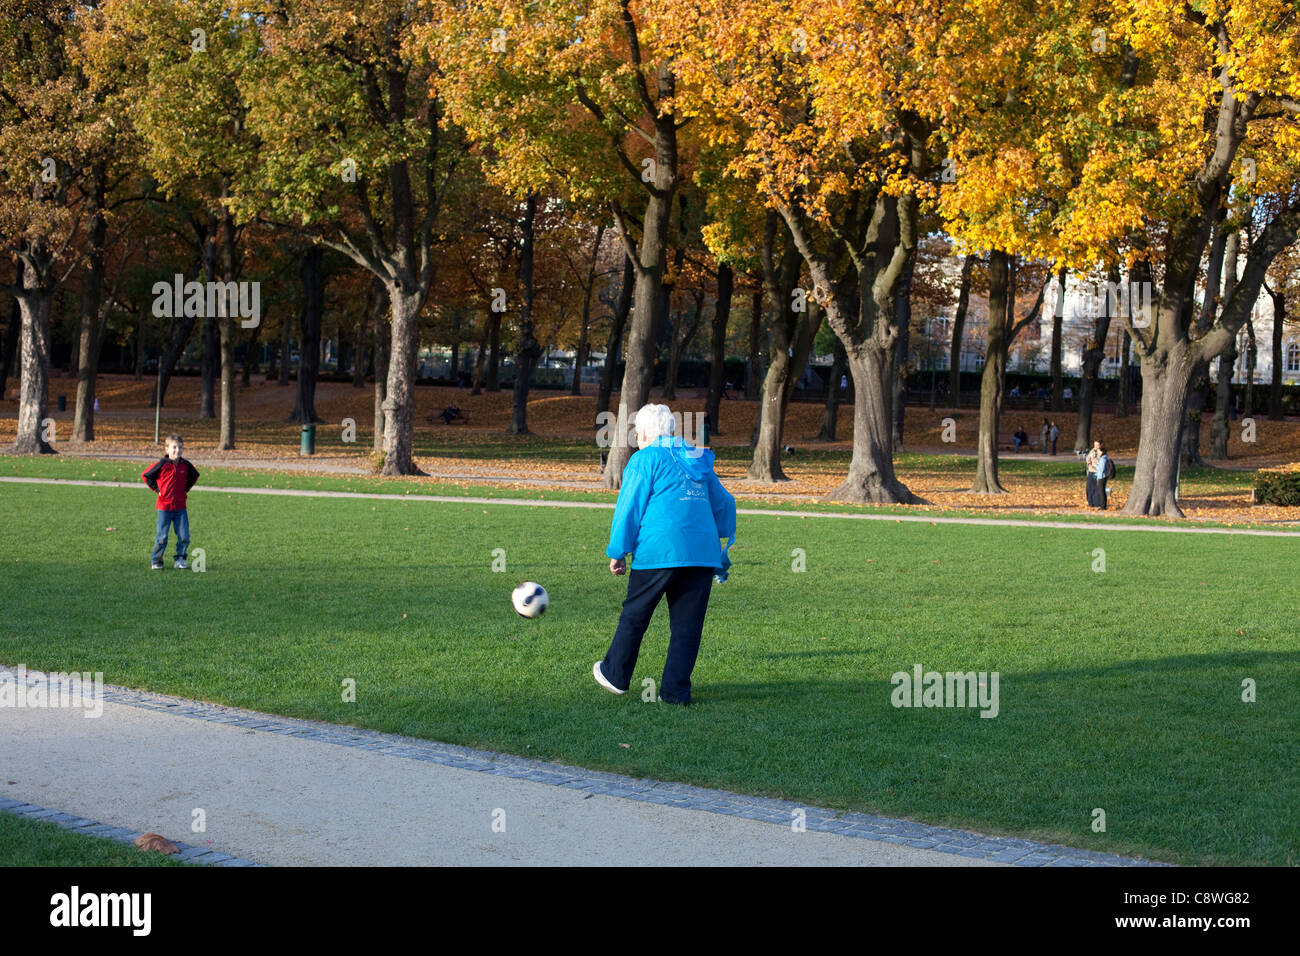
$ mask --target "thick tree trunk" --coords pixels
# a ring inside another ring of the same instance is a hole
[[[649,400],[654,366],[655,348],[654,334],[655,318],[662,290],[659,278],[662,269],[668,220],[671,209],[671,196],[666,203],[661,197],[652,197],[647,210],[645,231],[640,244],[641,262],[636,272],[626,354],[626,362],[620,397],[614,443],[610,448],[602,478],[603,487],[614,489],[620,487],[623,469],[634,450],[625,440],[635,413]]]
[[[713,435],[722,434],[719,427],[721,398],[725,375],[725,355],[726,335],[734,289],[734,272],[730,265],[720,263],[717,270],[717,294],[711,337],[709,382],[706,403],[706,413]]]
[[[227,316],[219,319],[221,360],[221,408],[218,450],[233,450],[235,446],[234,430],[235,416],[235,361],[234,356],[235,320],[233,316]]]
[[[50,443],[45,440],[43,424],[47,416],[49,368],[49,343],[51,290],[41,287],[37,275],[29,265],[24,265],[24,293],[19,299],[21,318],[21,366],[19,404],[16,440],[11,449],[18,454],[44,454],[55,453]]]
[[[911,324],[911,309],[910,294],[916,258],[914,254],[908,260],[898,284],[896,292],[898,334],[895,351],[895,382],[891,396],[893,427],[893,450],[895,454],[903,450],[903,442],[906,390]]]
[[[801,209],[783,205],[778,207],[809,269],[815,298],[826,308],[828,321],[845,348],[855,387],[853,452],[846,480],[828,499],[866,503],[924,503],[895,477],[892,455],[892,390],[894,386],[894,349],[897,333],[896,286],[916,247],[917,199],[911,194],[895,197],[877,191],[864,197],[872,210],[863,227],[861,246],[846,245],[854,266],[858,308],[856,316],[848,311],[851,290],[846,281],[835,279],[834,252],[829,256],[814,244],[809,221]],[[915,169],[923,150],[914,144],[910,161]]]
[[[1234,159],[1260,98],[1236,88],[1225,71],[1214,128],[1213,147],[1193,181],[1195,206],[1188,215],[1171,222],[1165,247],[1162,294],[1151,331],[1135,336],[1143,364],[1142,434],[1132,492],[1123,510],[1127,514],[1179,514],[1174,490],[1179,459],[1178,425],[1184,420],[1189,383],[1214,353],[1222,351],[1243,325],[1263,283],[1266,270],[1280,252],[1295,241],[1300,225],[1300,201],[1292,199],[1252,241],[1241,283],[1223,307],[1220,319],[1204,335],[1191,335],[1192,301],[1199,267],[1212,226],[1219,217]],[[1195,438],[1197,422],[1188,421],[1188,432]],[[1139,260],[1146,273],[1150,279],[1149,263]],[[1216,270],[1210,269],[1211,284]]]
[[[992,351],[993,337],[992,332],[989,340],[990,350],[986,358],[981,380],[981,396],[980,415],[977,442],[977,471],[971,492],[985,494],[1002,494],[1007,492],[1000,484],[998,473],[998,454],[997,441],[1005,371],[1005,359],[1000,351]]]
[[[86,196],[90,223],[87,236],[87,267],[83,274],[78,317],[78,378],[72,441],[77,442],[93,442],[95,390],[101,340],[100,321],[100,306],[103,292],[105,247],[107,225],[103,212],[106,170],[103,162],[92,167]]]
[[[295,403],[292,413],[285,419],[286,423],[320,423],[325,421],[318,416],[314,407],[314,396],[317,385],[324,302],[323,250],[316,245],[304,251],[299,272],[302,290],[302,299],[300,311],[300,356]]]
[[[791,355],[795,329],[800,316],[792,310],[793,289],[798,281],[801,259],[776,211],[771,209],[767,215],[762,251],[764,293],[771,336],[769,364],[763,381],[753,456],[746,475],[751,480],[773,482],[789,480],[781,467],[782,436],[791,371]]]
[[[615,372],[622,349],[623,336],[632,306],[635,277],[635,265],[632,259],[625,255],[623,261],[622,281],[618,299],[614,307],[609,335],[607,341],[605,362],[600,377],[597,396],[596,411],[597,416],[608,411]]]
[[[625,371],[622,385],[614,444],[610,449],[602,479],[603,487],[620,488],[623,470],[633,451],[626,439],[630,417],[646,403],[651,389],[655,351],[655,323],[660,303],[665,256],[678,172],[677,137],[677,117],[668,113],[655,118],[654,190],[650,195],[643,221],[642,235],[637,250],[639,258],[636,274]],[[659,77],[660,93],[669,93],[673,88],[672,74],[667,67],[661,67]],[[624,243],[630,246],[631,238],[624,234]]]
[[[1122,510],[1124,514],[1184,517],[1176,499],[1179,464],[1180,426],[1183,422],[1193,369],[1186,345],[1174,349],[1163,364],[1147,361],[1142,362],[1143,394],[1139,450],[1132,489]]]
[[[388,315],[387,290],[377,277],[374,281],[374,293],[378,298],[373,327],[372,351],[374,370],[374,427],[372,449],[376,453],[383,453],[385,436],[384,403],[386,399],[387,382],[389,367],[388,358],[391,340],[391,330]]]
[[[972,254],[966,256],[963,262],[958,300],[952,328],[950,352],[949,386],[950,390],[949,401],[950,407],[955,409],[960,408],[960,391],[961,385],[960,370],[964,330],[968,309],[971,274],[978,257]]]
[[[386,476],[423,475],[413,462],[414,407],[414,387],[419,344],[419,316],[427,290],[409,290],[394,280],[386,284],[391,308],[391,352],[388,358],[387,386],[383,403],[385,462],[381,473]]]
[[[837,337],[834,347],[832,364],[826,397],[824,418],[821,430],[817,437],[817,441],[836,442],[840,384],[840,379],[844,374],[847,363],[847,357],[843,346]]]
[[[790,363],[785,336],[777,332],[777,326],[785,324],[779,320],[773,322],[773,342],[769,366],[763,382],[759,419],[759,430],[752,460],[746,476],[755,481],[777,482],[790,480],[781,467],[781,448],[786,390],[790,372]]]
[[[527,424],[527,401],[531,374],[541,354],[541,349],[534,336],[532,317],[534,295],[533,280],[537,195],[530,193],[525,202],[525,213],[521,224],[522,240],[518,274],[521,304],[512,413],[507,430],[508,434],[529,435]]]
[[[1009,309],[1009,287],[1010,279],[1009,256],[1004,251],[996,250],[990,254],[989,302],[985,361],[981,381],[981,398],[977,445],[977,471],[971,491],[982,494],[1002,494],[1006,492],[999,482],[997,441],[1003,393],[1007,344],[1007,316]]]
[[[1283,398],[1284,366],[1283,343],[1286,314],[1286,300],[1284,292],[1275,292],[1269,288],[1269,293],[1273,306],[1273,324],[1271,340],[1272,371],[1269,398],[1269,419],[1275,421],[1284,421]]]
[[[1098,313],[1094,330],[1083,351],[1081,366],[1078,412],[1074,448],[1075,453],[1086,453],[1092,446],[1091,427],[1100,367],[1105,355],[1105,343],[1109,333],[1109,327],[1112,317],[1112,308],[1119,307],[1113,295],[1099,295],[1097,301]],[[1119,268],[1113,268],[1108,277],[1112,288],[1118,288],[1120,277]]]
[[[99,331],[99,290],[92,292],[83,287],[79,320],[79,344],[78,379],[72,440],[76,442],[94,442],[94,416],[95,390],[99,356],[97,347],[102,341]],[[85,312],[93,306],[93,311]]]
[[[867,341],[860,349],[846,353],[855,386],[853,448],[849,472],[843,484],[827,496],[827,500],[866,503],[891,503],[914,504],[925,503],[897,479],[890,449],[892,423],[889,395],[894,379],[892,349],[883,349],[875,341]]]

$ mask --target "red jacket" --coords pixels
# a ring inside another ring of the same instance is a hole
[[[199,473],[190,462],[182,457],[177,462],[165,457],[142,474],[142,479],[158,496],[156,506],[157,510],[166,510],[177,511],[186,509],[186,496],[199,477]]]

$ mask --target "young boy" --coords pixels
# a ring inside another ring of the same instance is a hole
[[[183,442],[181,436],[174,434],[166,438],[166,456],[141,475],[143,480],[157,495],[157,528],[151,566],[155,570],[162,569],[170,526],[174,525],[176,533],[175,569],[187,569],[186,558],[190,538],[186,499],[187,494],[199,478],[199,473],[191,463],[181,457]]]

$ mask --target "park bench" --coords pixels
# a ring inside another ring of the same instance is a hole
[[[1005,433],[1000,432],[997,439],[997,448],[1000,450],[1015,451],[1014,438],[1014,433],[1009,432]],[[1030,435],[1028,440],[1023,445],[1021,451],[1039,451],[1038,444],[1039,439],[1037,435]]]

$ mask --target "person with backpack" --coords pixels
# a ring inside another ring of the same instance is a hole
[[[1101,510],[1106,510],[1108,503],[1107,497],[1108,483],[1115,475],[1114,463],[1099,440],[1095,442],[1085,461],[1085,467],[1087,471],[1086,493],[1089,506]]]
[[[1106,509],[1108,505],[1108,497],[1111,491],[1110,482],[1115,478],[1117,470],[1114,459],[1108,455],[1104,445],[1101,445],[1103,478],[1099,483],[1101,492],[1102,510]]]

